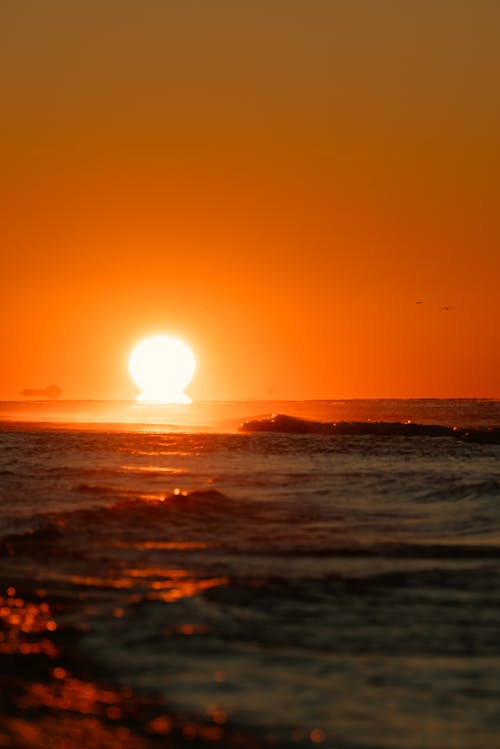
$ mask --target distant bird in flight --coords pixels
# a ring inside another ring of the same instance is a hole
[[[423,302],[421,300],[417,300],[416,303],[417,305],[421,305]]]
[[[440,309],[443,311],[450,311],[456,309],[453,307],[449,306],[445,306]]]

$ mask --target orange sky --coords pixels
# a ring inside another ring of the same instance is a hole
[[[228,0],[130,1],[7,0],[0,5],[0,82],[2,91],[0,280],[2,305],[0,399],[16,399],[22,389],[58,384],[66,398],[129,398],[137,392],[127,373],[127,355],[140,338],[156,332],[183,337],[197,355],[199,369],[188,391],[194,399],[393,397],[500,397],[499,211],[500,121],[500,4],[494,0],[390,0]]]

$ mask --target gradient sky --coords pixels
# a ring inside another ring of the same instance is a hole
[[[500,3],[495,0],[117,0],[1,0],[0,9],[1,160],[0,231],[1,366],[0,399],[16,399],[23,389],[58,384],[67,398],[128,398],[137,392],[127,373],[128,353],[143,336],[165,332],[182,337],[197,353],[198,372],[188,392],[196,399],[394,397],[500,397],[500,213],[499,209],[500,143]]]

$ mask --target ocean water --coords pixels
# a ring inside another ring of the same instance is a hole
[[[321,746],[342,749],[472,749],[500,747],[500,401],[394,401],[390,400],[199,404],[165,407],[119,403],[0,403],[0,745],[15,748],[142,747],[212,744],[245,747]],[[273,412],[302,419],[266,419]]]

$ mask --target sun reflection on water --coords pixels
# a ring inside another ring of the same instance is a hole
[[[172,734],[173,746],[188,740],[213,743],[225,739],[228,746],[236,745],[226,733],[227,714],[215,706],[202,721],[188,721],[166,714],[161,702],[154,698],[138,696],[128,687],[110,688],[77,676],[61,659],[62,654],[52,639],[58,627],[52,608],[46,600],[27,601],[10,585],[4,594],[0,594],[0,653],[7,657],[28,656],[31,666],[23,666],[20,676],[13,679],[8,675],[0,674],[0,694],[3,706],[0,724],[0,746],[18,749],[79,749],[83,746],[99,749],[148,749]],[[150,576],[168,576],[182,579],[187,571],[145,568],[126,570],[132,579]],[[182,581],[172,594],[175,599],[182,595],[189,595],[223,581],[215,580],[189,581],[184,590]],[[207,629],[202,624],[178,624],[172,634],[187,636],[204,633]],[[95,580],[82,579],[95,585]]]
[[[51,640],[43,636],[56,631],[57,624],[52,615],[49,605],[45,601],[38,604],[28,602],[18,596],[15,588],[9,587],[4,595],[0,595],[0,654],[17,654],[26,655],[43,654],[51,658],[55,658],[57,654],[57,649]]]

